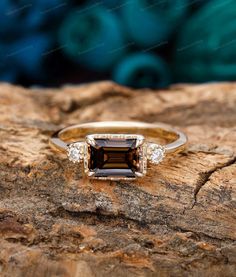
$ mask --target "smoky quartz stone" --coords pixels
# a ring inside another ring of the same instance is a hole
[[[93,177],[118,178],[135,178],[142,170],[140,166],[141,162],[141,146],[137,146],[137,138],[94,138],[93,143],[88,145],[88,152],[89,156],[88,163],[88,168],[90,172],[93,172]]]

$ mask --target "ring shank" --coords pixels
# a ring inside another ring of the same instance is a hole
[[[138,134],[143,135],[148,142],[160,143],[160,140],[165,141],[164,145],[166,152],[174,152],[182,150],[187,141],[186,135],[182,132],[162,123],[149,123],[129,121],[106,121],[104,122],[93,122],[74,125],[65,128],[57,132],[51,137],[50,142],[52,146],[61,151],[65,151],[69,143],[77,141],[84,141],[85,136],[92,134],[104,133],[131,134]]]

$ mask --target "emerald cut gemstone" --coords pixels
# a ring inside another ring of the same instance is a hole
[[[118,178],[135,178],[139,173],[142,174],[143,167],[142,164],[142,147],[139,143],[137,138],[93,138],[93,143],[88,143],[88,171],[93,173],[92,177]]]

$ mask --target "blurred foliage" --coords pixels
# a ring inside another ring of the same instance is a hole
[[[176,81],[203,82],[211,80],[236,80],[236,53],[235,49],[236,41],[236,0],[227,0],[223,1],[219,0],[214,0],[206,4],[188,19],[180,31],[179,31],[174,58],[174,69]]]
[[[155,87],[157,83],[159,87],[163,87],[168,85],[170,81],[170,76],[168,67],[166,63],[160,58],[156,55],[147,53],[133,53],[135,54],[130,54],[118,63],[114,70],[113,76],[113,80],[121,84],[137,88],[146,86]]]
[[[87,65],[85,67],[95,70],[102,71],[109,70],[122,55],[124,51],[123,46],[125,42],[122,31],[122,27],[118,18],[116,15],[108,11],[105,7],[99,6],[92,6],[87,11],[85,6],[83,12],[83,7],[81,12],[74,12],[65,19],[59,31],[59,41],[61,45],[65,45],[64,52],[76,62]]]
[[[127,32],[129,36],[138,46],[143,47],[153,47],[164,41],[169,39],[174,30],[177,29],[180,24],[186,17],[188,10],[188,0],[168,0],[162,1],[140,0],[132,0],[122,7],[122,12],[121,12]]]
[[[119,0],[85,1],[67,0],[0,0],[0,80],[22,84],[28,86],[32,85],[55,86],[65,83],[79,83],[105,79],[112,79],[122,84],[134,87],[164,87],[173,82],[199,82],[217,80],[234,80],[236,76],[236,57],[234,49],[236,30],[235,18],[236,0],[135,0],[123,1]]]

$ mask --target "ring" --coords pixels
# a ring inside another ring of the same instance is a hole
[[[53,134],[50,140],[50,145],[55,149],[67,153],[69,160],[75,163],[83,163],[86,175],[93,178],[107,180],[133,179],[144,176],[147,172],[147,163],[158,164],[163,160],[165,154],[182,151],[187,141],[187,137],[184,133],[173,128],[165,124],[160,123],[150,124],[152,123],[121,121],[108,121],[104,122],[95,122],[73,125],[60,130]]]

